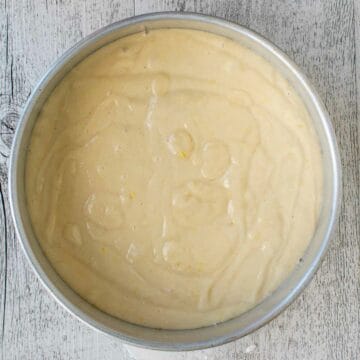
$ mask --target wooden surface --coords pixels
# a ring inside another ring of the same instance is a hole
[[[125,0],[121,1],[69,0],[0,0],[0,178],[1,182],[0,211],[0,327],[1,355],[3,359],[183,359],[252,359],[263,360],[280,359],[285,360],[360,359],[360,278],[359,163],[360,59],[360,2],[356,0],[315,0],[287,1],[275,0],[234,1],[200,0],[187,1],[175,0]],[[135,14],[164,10],[193,11],[220,16],[250,27],[274,42],[296,61],[313,82],[325,102],[335,127],[343,164],[343,201],[338,229],[323,264],[312,282],[299,298],[283,313],[268,325],[249,336],[238,341],[215,349],[181,354],[153,353],[125,347],[118,341],[93,331],[72,317],[50,297],[34,275],[22,253],[15,235],[8,204],[7,175],[9,150],[20,112],[36,83],[53,61],[68,48],[84,36],[105,25]]]

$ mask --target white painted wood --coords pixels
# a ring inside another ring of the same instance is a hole
[[[140,359],[209,360],[222,359],[293,360],[358,359],[360,355],[360,256],[359,172],[360,157],[359,142],[360,66],[360,3],[356,0],[302,0],[296,1],[266,0],[228,1],[206,0],[125,0],[121,1],[31,0],[0,0],[0,241],[0,327],[1,355],[3,359],[129,359],[133,357]],[[247,26],[270,39],[288,54],[302,67],[319,91],[325,102],[334,124],[342,155],[344,180],[343,193],[344,199],[338,228],[329,251],[319,271],[307,289],[286,311],[268,325],[247,337],[219,348],[190,353],[172,354],[151,352],[125,347],[120,342],[93,331],[73,318],[50,297],[32,272],[23,255],[16,239],[9,211],[7,185],[8,154],[16,124],[22,107],[39,78],[56,58],[82,37],[105,25],[135,14],[166,10],[193,11],[220,16]]]

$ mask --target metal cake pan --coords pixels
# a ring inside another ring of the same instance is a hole
[[[280,50],[267,40],[246,28],[218,18],[198,14],[169,12],[149,14],[130,18],[105,27],[88,36],[74,46],[57,60],[37,85],[24,108],[13,142],[9,173],[9,186],[11,210],[17,234],[25,254],[42,283],[58,302],[77,318],[93,328],[129,343],[142,347],[155,349],[181,351],[212,347],[232,341],[250,333],[270,321],[288,306],[300,293],[309,282],[319,265],[328,247],[332,230],[336,221],[340,199],[341,169],[335,136],[327,111],[315,90],[298,67]],[[161,28],[182,28],[206,31],[227,37],[249,48],[269,61],[290,83],[302,99],[311,117],[321,146],[324,176],[322,209],[315,233],[300,263],[284,282],[272,293],[258,305],[237,317],[216,325],[190,330],[162,330],[143,327],[126,322],[105,313],[88,303],[73,291],[58,275],[45,256],[34,234],[27,209],[24,184],[26,155],[32,130],[39,111],[49,95],[65,75],[78,63],[93,52],[117,39],[134,33]]]

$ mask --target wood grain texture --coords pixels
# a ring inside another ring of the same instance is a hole
[[[360,359],[360,223],[359,202],[360,144],[359,114],[360,92],[360,1],[332,0],[267,1],[167,0],[81,1],[71,0],[0,0],[0,327],[1,355],[3,359],[127,359],[133,357],[140,359],[196,359],[316,360],[335,359]],[[343,163],[343,201],[339,224],[330,249],[318,273],[303,294],[282,314],[268,325],[247,337],[219,348],[189,353],[174,354],[150,352],[125,347],[118,341],[93,331],[73,318],[52,299],[36,278],[24,257],[15,236],[9,212],[7,178],[9,149],[21,109],[38,80],[54,60],[68,48],[84,36],[105,25],[135,14],[164,10],[193,11],[219,16],[247,26],[268,38],[290,55],[310,78],[324,100],[334,124]]]

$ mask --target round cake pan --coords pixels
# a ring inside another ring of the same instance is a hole
[[[190,350],[216,346],[239,338],[257,329],[272,319],[287,307],[306,286],[314,274],[328,246],[330,237],[336,220],[340,199],[341,170],[336,141],[327,111],[313,87],[295,64],[281,51],[269,41],[244,27],[216,18],[197,14],[185,13],[155,13],[130,18],[110,25],[86,37],[61,56],[40,81],[26,104],[16,131],[12,149],[9,173],[9,185],[11,210],[17,233],[25,254],[42,283],[60,304],[75,316],[93,328],[127,342],[141,347],[166,350]],[[25,193],[25,162],[32,130],[38,114],[48,96],[65,75],[78,63],[93,52],[119,38],[135,33],[163,28],[180,28],[206,31],[229,38],[254,51],[269,61],[290,83],[302,99],[311,117],[318,137],[322,152],[324,181],[323,186],[323,202],[320,217],[313,237],[301,261],[287,279],[277,289],[258,305],[238,317],[213,326],[189,330],[162,330],[143,327],[126,322],[105,313],[88,303],[73,291],[57,274],[45,256],[33,231],[27,209]]]

